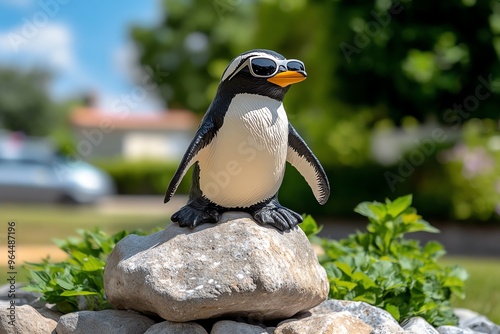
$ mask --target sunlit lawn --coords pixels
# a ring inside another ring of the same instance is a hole
[[[140,213],[134,214],[107,214],[88,207],[49,207],[39,206],[12,205],[8,206],[0,206],[1,217],[5,220],[12,220],[16,222],[16,239],[19,252],[26,252],[30,246],[40,246],[34,249],[38,254],[31,254],[29,258],[32,262],[33,256],[41,259],[47,255],[44,250],[53,252],[55,248],[52,242],[54,238],[65,238],[69,236],[77,236],[76,229],[88,229],[98,226],[106,232],[113,233],[123,229],[130,230],[140,228],[147,231],[159,226],[165,226],[169,220],[169,213],[159,214],[144,214]],[[466,300],[454,300],[454,306],[468,308],[485,315],[495,322],[500,324],[500,259],[464,258],[454,258],[450,257],[443,260],[443,264],[458,264],[466,268],[470,275],[466,289]],[[5,283],[6,271],[6,252],[0,261],[0,281]],[[18,266],[19,273],[18,281],[26,280],[26,273]],[[6,221],[0,231],[1,240],[5,240],[6,226]]]
[[[102,213],[91,207],[67,206],[42,206],[6,205],[0,207],[2,219],[16,222],[16,237],[18,246],[37,244],[51,244],[52,238],[63,238],[74,234],[77,229],[87,229],[95,227],[99,227],[106,232],[111,233],[126,229],[135,229],[140,228],[147,231],[157,226],[165,226],[169,221],[170,216],[167,212],[162,215],[140,214],[142,213],[132,214],[112,214]],[[6,229],[0,230],[0,235],[6,234]]]
[[[446,264],[458,264],[464,267],[468,272],[470,276],[466,284],[466,298],[463,300],[454,300],[454,307],[468,308],[486,316],[496,323],[500,325],[500,259],[463,258],[457,258],[449,257],[442,261]]]

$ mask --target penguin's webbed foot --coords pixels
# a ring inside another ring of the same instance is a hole
[[[218,222],[220,217],[220,213],[217,209],[207,206],[193,206],[188,204],[172,215],[171,220],[179,224],[179,226],[193,228],[199,225],[209,223],[214,224]]]
[[[263,225],[270,225],[276,228],[281,231],[286,231],[293,228],[302,222],[303,218],[297,213],[283,206],[276,200],[273,200],[261,207],[256,209],[252,214],[253,218],[259,223]]]

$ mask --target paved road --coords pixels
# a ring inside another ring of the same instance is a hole
[[[173,213],[186,204],[188,197],[183,195],[176,195],[166,204],[163,203],[163,195],[131,196],[128,195],[124,196],[115,196],[106,198],[102,200],[97,204],[97,208],[100,212],[114,214],[152,214],[156,215],[158,214]]]

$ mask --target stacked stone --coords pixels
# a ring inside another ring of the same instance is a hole
[[[454,334],[481,333],[500,334],[500,328],[484,317],[467,310],[457,310],[462,327],[445,326],[434,328],[421,318],[413,318],[400,325],[388,312],[362,302],[326,300],[329,288],[326,272],[320,264],[305,234],[298,228],[285,232],[259,225],[245,214],[225,213],[220,223],[213,225],[206,224],[191,230],[171,224],[164,230],[148,236],[130,235],[119,242],[108,259],[104,279],[107,298],[118,309],[98,311],[81,311],[63,315],[46,307],[28,293],[18,295],[15,326],[10,322],[9,311],[0,300],[0,333],[33,334],[54,333],[129,334],[187,333],[192,334],[295,334],[357,333]]]

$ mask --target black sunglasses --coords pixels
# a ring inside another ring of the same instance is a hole
[[[246,66],[248,65],[250,73],[255,77],[262,78],[269,78],[277,74],[281,65],[283,65],[287,70],[294,71],[305,71],[305,66],[303,62],[299,60],[294,59],[286,60],[277,60],[273,58],[262,56],[254,56],[250,57],[241,64],[238,70],[237,69],[229,79],[229,80]]]

